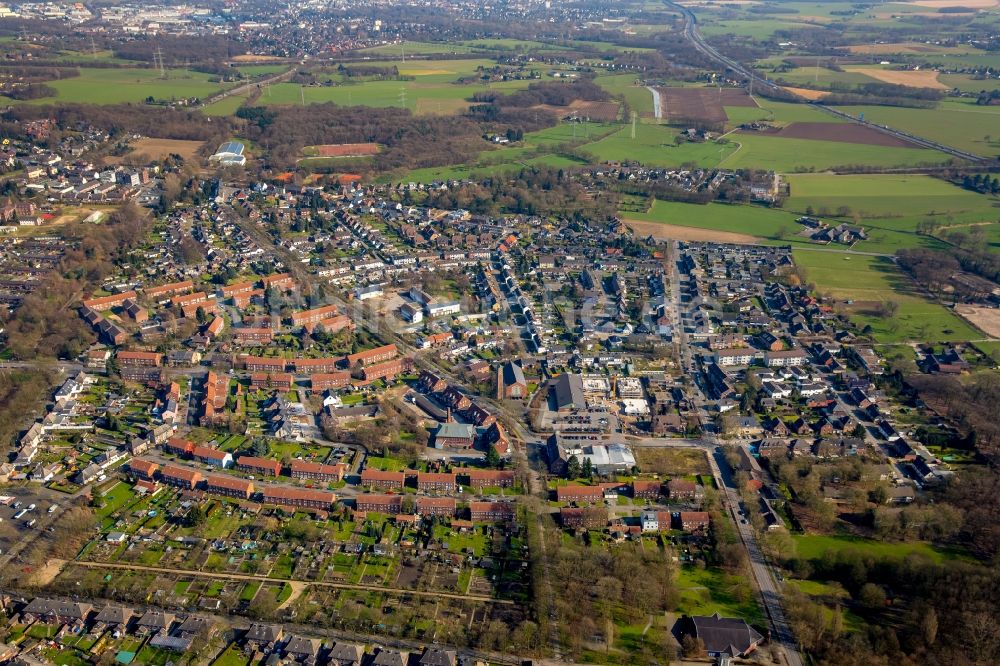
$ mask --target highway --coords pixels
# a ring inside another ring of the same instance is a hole
[[[665,4],[679,12],[685,17],[684,35],[697,51],[748,80],[751,92],[754,85],[774,91],[779,91],[784,96],[797,96],[754,72],[752,68],[746,67],[737,61],[724,55],[707,43],[698,28],[696,15],[689,9],[670,0],[664,0]],[[985,162],[989,159],[932,140],[889,127],[866,121],[825,105],[809,101],[809,105],[821,111],[909,142],[922,147],[939,151],[960,159],[975,162]]]

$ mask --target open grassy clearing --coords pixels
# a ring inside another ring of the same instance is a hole
[[[652,95],[644,86],[635,85],[636,76],[632,74],[599,75],[594,82],[613,96],[622,96],[631,109],[633,111],[641,115],[652,115],[654,110]]]
[[[749,583],[744,577],[727,574],[719,570],[710,568],[702,569],[691,566],[684,566],[679,573],[677,583],[682,597],[677,611],[690,615],[710,615],[717,612],[724,616],[745,618],[748,622],[758,621],[763,618]]]
[[[692,143],[686,142],[676,145],[673,140],[677,135],[677,130],[663,125],[637,124],[635,138],[631,139],[631,125],[627,125],[602,140],[581,147],[600,161],[636,161],[648,166],[678,167],[687,164],[703,166],[714,166],[719,164],[720,158],[727,156],[737,149],[735,145],[720,145],[713,142]]]
[[[888,258],[825,252],[797,248],[794,253],[796,264],[804,268],[808,281],[816,286],[817,291],[840,301],[853,321],[862,327],[871,325],[871,333],[880,343],[895,343],[911,341],[935,342],[980,339],[983,335],[945,307],[926,299],[917,289],[915,284]],[[898,309],[894,317],[883,317],[878,314],[878,306],[887,300],[898,303]]]
[[[54,102],[105,104],[140,102],[151,96],[158,100],[168,100],[197,97],[202,98],[237,84],[212,82],[210,74],[179,69],[167,69],[167,78],[160,78],[159,70],[147,69],[124,69],[80,68],[80,76],[46,83],[58,91],[58,96],[30,100],[31,104],[48,104]]]
[[[901,558],[914,554],[926,557],[938,563],[957,557],[963,557],[961,553],[935,546],[926,542],[913,541],[903,542],[890,542],[865,539],[847,536],[793,535],[792,538],[795,544],[797,556],[808,559],[817,559],[822,557],[824,553],[854,549],[866,555],[878,558]]]
[[[282,83],[271,86],[260,98],[259,103],[265,105],[288,105],[301,104],[303,100],[307,104],[331,102],[347,106],[398,107],[404,106],[415,112],[434,113],[454,112],[464,110],[474,93],[488,90],[509,91],[527,88],[531,82],[527,80],[482,84],[470,84],[462,85],[449,82],[429,82],[420,77],[415,81],[371,81],[327,87],[323,86],[301,86],[291,83]],[[447,75],[452,80],[458,77]],[[403,93],[405,89],[405,105]]]
[[[742,148],[723,161],[723,166],[730,168],[753,168],[789,172],[830,169],[834,167],[860,164],[883,167],[940,164],[948,160],[949,156],[936,151],[917,148],[890,147],[831,141],[779,137],[771,135],[743,132],[729,137],[731,142],[740,144]]]
[[[206,106],[202,109],[202,113],[208,116],[228,116],[234,114],[248,99],[249,93],[241,95],[232,95],[214,103]]]
[[[356,52],[368,55],[381,55],[396,56],[402,58],[405,54],[416,55],[451,54],[462,54],[471,53],[473,49],[468,46],[461,44],[442,42],[420,42],[407,41],[397,44],[389,44],[363,49]]]
[[[871,106],[857,106],[839,107],[845,112],[856,116],[864,112],[866,120],[904,130],[972,153],[990,157],[1000,156],[1000,107],[977,106],[970,101],[944,100],[934,109],[917,109]]]

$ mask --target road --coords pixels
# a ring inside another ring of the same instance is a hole
[[[297,70],[297,67],[292,67],[291,69],[260,81],[250,82],[216,94],[201,101],[200,107],[208,106],[231,96],[238,95],[266,86],[282,82],[292,77]]]
[[[747,79],[751,92],[754,85],[773,91],[779,91],[782,96],[797,96],[754,72],[752,68],[746,67],[739,62],[722,54],[706,42],[698,27],[696,15],[689,9],[670,0],[664,0],[665,4],[681,13],[685,19],[684,36],[698,52]],[[985,158],[932,140],[889,127],[866,121],[817,102],[809,102],[810,106],[824,112],[923,147],[939,151],[960,159],[975,162],[990,161]]]
[[[663,118],[662,107],[662,98],[660,93],[654,86],[647,86],[647,90],[649,90],[653,97],[654,113],[654,118],[659,119]]]
[[[771,641],[783,652],[788,666],[802,666],[803,662],[793,633],[781,607],[781,593],[770,565],[764,557],[752,527],[739,514],[740,502],[738,493],[728,465],[723,458],[719,444],[705,406],[706,400],[695,379],[698,371],[685,330],[682,324],[680,292],[679,243],[674,240],[668,251],[671,302],[669,308],[674,329],[674,339],[679,345],[677,358],[681,368],[681,372],[691,378],[691,390],[702,426],[704,436],[701,442],[708,450],[708,456],[712,472],[721,493],[720,497],[738,529],[742,542],[747,553],[752,575],[771,628]],[[684,444],[690,446],[693,442],[685,440]]]

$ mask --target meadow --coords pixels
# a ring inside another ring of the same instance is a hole
[[[845,142],[782,137],[752,132],[741,132],[727,138],[741,147],[723,162],[723,166],[730,168],[751,168],[772,170],[780,172],[797,172],[861,164],[881,167],[926,165],[946,162],[950,157],[937,151],[919,148],[889,147]]]
[[[797,556],[806,559],[819,559],[826,553],[852,549],[877,559],[902,558],[913,554],[925,557],[936,563],[941,563],[960,555],[952,551],[937,547],[929,543],[916,541],[898,542],[880,541],[847,536],[793,535],[792,538],[795,544]],[[816,591],[805,589],[808,594]]]
[[[335,85],[301,86],[291,83],[281,83],[267,88],[260,98],[260,103],[266,105],[287,105],[331,102],[348,106],[397,107],[404,106],[419,114],[451,114],[463,111],[471,104],[471,99],[475,92],[494,90],[501,93],[527,88],[532,81],[524,80],[484,83],[455,83],[459,78],[476,76],[477,68],[493,66],[488,59],[435,61],[431,60],[406,62],[374,61],[365,64],[374,66],[397,67],[401,75],[414,78],[410,80],[380,80],[352,81],[336,74],[330,77]]]
[[[47,84],[58,91],[58,96],[30,100],[31,104],[49,104],[53,102],[105,104],[140,102],[151,96],[158,100],[169,100],[194,97],[204,98],[237,84],[213,82],[210,74],[179,69],[167,69],[166,78],[161,78],[159,71],[150,69],[80,68],[80,77],[52,81]]]
[[[814,249],[796,248],[793,253],[796,264],[804,268],[808,282],[814,284],[817,291],[839,301],[853,321],[861,327],[871,326],[871,334],[879,343],[963,341],[984,338],[983,334],[942,305],[930,301],[917,291],[916,286],[889,258],[820,251]],[[898,303],[898,310],[893,317],[882,317],[877,313],[878,305],[886,301]]]
[[[944,100],[935,109],[918,109],[872,106],[856,106],[838,107],[843,111],[856,116],[863,112],[866,120],[904,130],[981,156],[994,157],[1000,155],[1000,107],[977,106],[972,100]]]
[[[249,93],[239,95],[233,95],[206,106],[201,111],[208,116],[228,116],[234,114],[248,99]]]

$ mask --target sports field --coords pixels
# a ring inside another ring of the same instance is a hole
[[[202,98],[237,84],[212,82],[210,74],[179,69],[166,70],[166,78],[161,78],[158,70],[143,69],[80,68],[80,76],[46,83],[58,91],[58,96],[31,100],[31,104],[48,104],[54,101],[99,104],[112,104],[130,102],[140,102],[151,96],[157,100],[170,100],[195,97]]]

